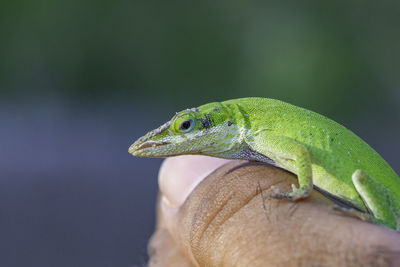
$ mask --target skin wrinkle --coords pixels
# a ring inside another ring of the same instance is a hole
[[[256,193],[245,201],[244,201],[242,206],[232,212],[231,212],[230,216],[223,216],[225,217],[219,224],[220,226],[211,232],[213,234],[218,231],[218,228],[219,228],[228,220],[241,210],[241,209],[246,208],[247,205],[255,198],[259,195],[261,194],[261,192],[259,193],[258,194],[256,190]],[[228,203],[234,196],[235,195],[231,195],[222,205],[222,208],[218,209],[218,211],[216,215],[214,216],[212,220],[213,220],[217,217],[219,212],[223,210],[224,208]],[[267,189],[269,189],[269,187],[265,187],[267,188],[261,189],[263,191]],[[209,225],[211,225],[212,222],[208,224]],[[234,174],[232,174],[236,176],[238,175]]]
[[[229,202],[232,199],[233,195],[230,195],[222,203],[222,205],[219,205],[218,208],[214,214],[208,219],[207,219],[206,223],[202,223],[202,230],[194,232],[196,234],[196,238],[192,237],[191,238],[191,246],[193,251],[197,251],[201,251],[200,246],[200,244],[204,238],[203,238],[207,231],[210,227],[212,225],[214,226],[213,222],[214,222],[216,218],[218,218],[221,212]],[[193,225],[198,220],[203,220],[204,222],[204,217],[202,216],[204,212],[204,208],[201,204],[194,216],[193,221]],[[210,232],[213,233],[218,230],[218,227],[221,227],[226,220],[227,219],[223,219],[223,221],[214,231]],[[226,176],[226,172],[223,176],[222,174],[222,179],[223,181]],[[241,178],[235,175],[234,176],[235,179],[239,179]],[[205,199],[209,197],[207,194],[205,197]],[[229,215],[225,215],[225,216],[229,218],[230,217]],[[195,255],[198,254],[194,252],[193,254]],[[213,194],[213,199],[215,195],[216,194]],[[213,193],[215,192],[210,192]]]
[[[280,169],[285,172],[290,173],[292,173],[286,170],[276,166],[272,164],[266,163],[268,162],[251,161],[243,161],[243,163],[239,165],[235,166],[226,173],[228,174],[234,171],[243,167],[259,165],[264,165],[273,166]]]
[[[266,244],[267,244],[268,248],[268,250],[277,251],[288,251],[288,247],[284,243],[280,242],[282,239],[282,237],[278,235],[275,231],[269,231],[269,234],[264,234],[265,238],[265,242],[262,243],[264,244],[259,244],[262,246]],[[247,256],[246,247],[245,243],[241,246],[237,246],[238,250],[242,251],[244,249],[245,254],[241,253],[243,254],[240,262],[241,264],[237,266],[270,266],[270,265],[266,265],[264,261],[259,261],[256,259],[263,258],[265,259],[265,255],[261,254],[263,253],[253,254],[249,253],[251,257]],[[280,262],[275,262],[275,264],[271,264],[272,267],[273,266],[281,266]],[[285,229],[286,224],[282,224],[282,228]],[[278,202],[277,205],[281,205]],[[267,226],[271,224],[266,224],[266,226]],[[276,201],[279,202],[281,201]],[[281,232],[283,231],[278,231]]]
[[[202,216],[205,210],[208,210],[208,207],[205,207],[205,203],[209,202],[205,199],[208,199],[209,191],[208,194],[204,195],[200,201],[200,205],[197,207],[192,219],[190,229],[190,234],[189,241],[191,253],[196,260],[198,260],[199,250],[199,244],[204,233],[205,232],[204,227],[204,219]],[[219,172],[219,170],[215,170],[211,175],[212,175]],[[207,225],[211,222],[208,219],[206,223],[205,221],[205,225]]]
[[[215,220],[218,216],[224,209],[232,198],[233,198],[233,195],[230,195],[218,208],[214,214],[204,225],[204,229],[200,235],[199,236],[199,242],[197,243],[200,243],[207,231],[207,230],[211,228],[211,225],[214,225],[214,222]],[[228,220],[230,216],[224,216],[225,218],[219,223],[217,223],[216,227],[212,227],[216,229],[214,229],[207,233],[207,235],[212,236],[217,232],[220,227]],[[195,244],[198,245],[200,244]]]
[[[288,209],[287,213],[286,213],[288,218],[292,217],[294,214],[298,209],[298,207],[299,207],[297,202],[295,202],[291,204]]]
[[[221,216],[221,211],[223,211],[226,205],[233,196],[234,195],[230,195],[223,203],[218,206],[218,208],[208,220],[207,218],[207,222],[202,224],[202,230],[194,232],[196,237],[191,236],[191,246],[195,257],[200,254],[195,252],[203,250],[200,247],[206,233],[209,237],[211,235],[207,232],[212,226],[217,228],[210,233],[214,234],[226,221],[228,219],[235,213],[242,208],[242,206],[227,214],[223,216],[222,222],[216,225],[213,223],[217,218]],[[197,220],[204,220],[204,217],[202,215],[207,208],[200,205],[197,212],[196,212],[193,220],[195,225]],[[226,171],[222,176],[222,181],[226,181],[227,177],[233,176],[233,179],[229,179],[229,184],[226,184],[226,187],[230,187],[228,186],[235,180],[242,178],[231,172],[228,176]],[[220,194],[216,194],[213,192],[209,192],[204,198],[205,199],[209,198],[210,193],[212,194],[212,199],[218,200]],[[226,197],[224,193],[224,197]]]
[[[222,211],[229,210],[229,203],[232,199],[236,195],[230,195],[219,205],[217,210],[213,214],[209,220],[208,218],[201,231],[196,231],[197,238],[192,237],[191,246],[193,250],[193,254],[197,260],[202,261],[198,257],[196,251],[205,251],[201,248],[201,244],[205,236],[215,237],[217,232],[220,232],[225,223],[233,217],[244,208],[246,208],[249,203],[258,196],[260,195],[264,203],[261,193],[265,190],[269,190],[271,185],[272,184],[274,185],[283,183],[285,181],[281,180],[274,183],[269,183],[261,187],[261,192],[256,189],[253,194],[247,196],[240,204],[236,209],[230,210],[228,214],[222,214],[223,217],[221,221],[218,222],[219,216],[221,216]],[[228,175],[226,174],[228,173],[234,177],[234,179],[229,179],[229,183],[232,183],[236,180],[241,178],[235,173],[230,169],[222,175],[222,180],[226,180]],[[198,207],[201,212],[196,212],[194,217],[194,221],[199,219],[204,221],[204,217],[202,217],[202,213],[204,212],[202,207]],[[259,164],[239,164],[242,166],[261,165]],[[263,172],[257,171],[253,175],[259,175]],[[269,217],[266,213],[267,221],[269,221]],[[277,201],[278,206],[281,202],[282,201]],[[229,188],[229,184],[225,185]],[[207,195],[203,198],[207,199]],[[192,241],[195,239],[196,241]]]
[[[233,172],[243,167],[254,165],[263,164],[258,162],[243,161],[242,163],[235,166],[234,166],[227,171],[225,175],[228,175]]]
[[[237,245],[239,246],[231,247],[228,254],[228,252],[223,253],[223,256],[222,256],[217,264],[214,263],[214,265],[219,266],[252,266],[250,263],[252,262],[251,257],[252,256],[247,253],[244,254],[247,256],[243,257],[243,249],[246,247]],[[232,239],[231,242],[233,243],[237,243],[240,233],[236,233],[236,238]],[[220,236],[219,235],[218,239],[222,237]],[[245,263],[242,262],[245,261]]]

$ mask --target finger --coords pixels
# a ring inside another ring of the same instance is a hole
[[[161,166],[159,174],[159,185],[161,193],[163,197],[162,201],[164,201],[169,207],[174,208],[178,207],[182,204],[193,189],[199,182],[216,169],[229,161],[224,159],[202,156],[186,155],[188,156],[180,156],[166,159]]]
[[[173,159],[166,159],[163,163],[160,172],[159,178],[160,192],[157,203],[156,229],[149,242],[148,248],[149,260],[148,265],[152,267],[173,266],[186,266],[188,267],[195,266],[189,259],[180,249],[172,238],[164,223],[164,218],[170,216],[174,215],[179,207],[197,184],[211,172],[220,166],[229,161],[210,157],[194,156],[186,156],[184,157],[177,157]],[[163,202],[166,207],[164,210],[164,216],[160,216],[160,202]],[[194,164],[185,164],[189,161]]]
[[[170,206],[161,200],[161,213],[167,229],[176,243],[189,259],[198,265],[259,266],[293,265],[293,263],[311,263],[317,265],[357,265],[383,262],[387,264],[394,259],[398,259],[400,249],[398,233],[348,217],[339,216],[331,211],[331,202],[315,191],[304,201],[295,202],[271,199],[263,201],[263,196],[273,193],[269,189],[273,184],[284,190],[289,190],[292,183],[296,183],[295,177],[287,172],[277,168],[265,165],[235,162],[226,165],[211,174],[198,185],[175,213],[170,213]],[[189,159],[184,161],[184,170],[199,163]],[[179,173],[179,168],[174,168],[174,172]],[[185,180],[185,171],[180,177]]]
[[[180,248],[172,238],[172,237],[168,230],[160,224],[159,224],[152,236],[149,242],[148,247],[148,254],[149,258],[148,265],[150,267],[167,267],[171,266],[190,267],[195,266],[190,260],[180,249]],[[156,217],[160,218],[159,216]]]

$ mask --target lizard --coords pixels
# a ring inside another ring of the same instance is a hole
[[[188,154],[197,154],[229,159],[236,159],[265,162],[286,170],[297,175],[299,187],[292,185],[292,191],[285,192],[274,186],[270,198],[296,201],[308,197],[314,187],[323,193],[349,206],[348,212],[354,211],[367,221],[400,231],[400,180],[398,175],[380,155],[357,135],[340,124],[318,113],[278,100],[267,98],[250,97],[210,103],[176,113],[171,120],[140,138],[129,147],[129,154],[140,157],[167,157]]]

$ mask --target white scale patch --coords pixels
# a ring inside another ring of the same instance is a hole
[[[227,152],[236,146],[238,146],[241,142],[240,137],[241,139],[241,130],[237,125],[233,124],[230,125],[232,126],[224,127],[223,131],[220,131],[219,127],[223,127],[222,126],[216,127],[212,127],[212,128],[208,130],[207,135],[210,135],[212,140],[214,141],[214,145],[212,147],[210,152],[217,153],[222,153]]]

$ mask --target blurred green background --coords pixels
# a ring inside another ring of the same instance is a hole
[[[2,3],[0,10],[0,124],[0,266],[128,266],[146,263],[146,244],[154,225],[154,207],[157,188],[157,170],[161,160],[136,159],[127,154],[128,147],[136,138],[167,120],[177,111],[208,102],[246,96],[258,96],[276,98],[319,112],[347,126],[371,144],[399,173],[400,127],[400,5],[398,1],[208,1],[195,2],[191,1],[127,0],[105,1],[16,0]]]

